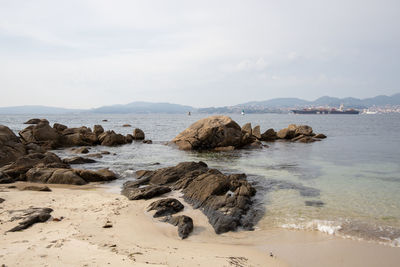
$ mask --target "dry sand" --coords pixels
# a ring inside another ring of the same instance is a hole
[[[5,186],[0,187],[0,197],[6,199],[0,206],[0,265],[13,266],[209,266],[363,266],[397,266],[400,261],[400,249],[360,241],[346,240],[323,234],[284,230],[256,231],[251,232],[245,231],[216,235],[203,214],[198,210],[194,210],[186,203],[183,213],[193,218],[195,226],[193,233],[184,241],[179,238],[175,227],[152,218],[152,213],[147,213],[146,208],[153,200],[130,201],[121,195],[104,191],[104,189],[91,186],[82,187],[49,185],[53,192],[20,191],[16,189],[9,189]],[[16,221],[10,222],[12,215],[8,212],[31,207],[49,207],[53,209],[52,218],[45,223],[39,223],[21,232],[4,233],[16,225]],[[112,228],[102,228],[108,220],[112,223]],[[60,221],[53,221],[53,218],[65,217]],[[179,197],[178,193],[170,193],[175,197]],[[275,257],[269,256],[271,250]]]

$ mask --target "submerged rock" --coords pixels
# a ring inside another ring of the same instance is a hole
[[[97,161],[89,158],[85,158],[77,156],[78,157],[67,158],[63,159],[63,163],[68,164],[81,164],[94,163]]]
[[[166,198],[168,199],[161,199],[150,204],[147,211],[156,210],[156,213],[152,216],[155,217],[160,217],[174,214],[179,212],[184,209],[184,207],[182,203],[176,199],[170,198]]]
[[[47,186],[37,186],[34,185],[30,186],[26,186],[21,189],[21,190],[26,191],[36,191],[49,192],[53,191]]]
[[[319,200],[307,200],[309,201],[305,201],[305,205],[308,206],[321,207],[325,205],[325,203]]]

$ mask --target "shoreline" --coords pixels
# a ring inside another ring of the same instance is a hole
[[[153,218],[146,210],[148,205],[158,199],[130,201],[120,194],[109,192],[103,187],[93,184],[85,186],[72,186],[46,184],[54,191],[51,192],[22,191],[6,188],[11,185],[0,186],[0,196],[6,200],[0,205],[0,231],[3,236],[0,242],[0,263],[9,266],[54,266],[147,266],[322,266],[396,266],[400,260],[398,249],[365,241],[351,240],[316,232],[281,229],[230,232],[219,235],[215,234],[205,215],[199,210],[195,210],[181,199],[178,192],[174,192],[167,195],[178,198],[185,205],[185,209],[180,213],[193,217],[195,224],[194,232],[186,239],[182,241],[178,236],[176,227]],[[3,234],[18,223],[9,221],[10,215],[7,210],[25,209],[30,206],[39,207],[49,207],[54,210],[51,214],[53,218],[65,218],[58,222],[51,220],[36,224],[21,232]],[[111,222],[112,228],[102,228],[107,221]],[[19,182],[14,184],[18,187],[27,183]],[[270,251],[275,257],[270,257]]]

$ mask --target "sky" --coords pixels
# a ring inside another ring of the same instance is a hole
[[[250,101],[263,100],[280,97],[297,97],[310,100],[323,96],[367,98],[382,94],[390,95],[400,92],[400,0],[337,0],[333,1],[319,0],[210,1],[172,0],[147,1],[119,0],[71,0],[67,1],[45,0],[0,0],[0,106],[41,105],[75,108],[89,108],[115,104],[124,104],[135,101],[166,102],[202,107],[232,105]]]

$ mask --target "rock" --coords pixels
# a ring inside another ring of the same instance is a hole
[[[136,140],[143,140],[145,139],[145,135],[143,131],[141,129],[137,128],[135,128],[133,132],[133,139]]]
[[[317,140],[309,136],[305,136],[301,138],[297,141],[303,143],[309,143],[314,142]]]
[[[66,126],[58,123],[54,123],[53,128],[59,133],[61,133],[69,127]]]
[[[60,139],[60,135],[56,129],[52,128],[47,120],[42,120],[36,125],[32,125],[19,132],[21,139],[26,143],[37,143],[49,149],[55,148],[59,145]]]
[[[301,135],[308,136],[312,136],[313,132],[313,130],[310,126],[306,125],[299,125],[301,126],[297,126],[295,130],[295,134],[296,136]]]
[[[228,146],[224,147],[217,147],[213,150],[218,151],[226,151],[224,152],[231,151],[232,151],[236,148],[233,146]]]
[[[304,135],[300,135],[298,136],[293,138],[289,141],[295,142],[303,138],[304,137],[306,136]]]
[[[243,148],[248,149],[259,149],[263,148],[263,146],[261,142],[257,140],[253,142],[243,147]]]
[[[208,218],[216,233],[222,233],[234,230],[241,226],[247,229],[252,229],[254,222],[252,216],[245,216],[251,207],[253,197],[256,191],[246,180],[246,175],[242,174],[225,175],[215,169],[209,169],[205,163],[201,162],[183,162],[173,167],[164,168],[154,171],[145,171],[137,172],[138,180],[128,182],[124,184],[122,193],[130,199],[139,199],[131,197],[129,194],[135,195],[142,190],[152,190],[156,187],[170,187],[183,193],[183,198],[195,208],[199,208]],[[142,186],[149,185],[146,187]]]
[[[305,205],[308,206],[320,207],[324,206],[325,203],[319,200],[312,200],[308,201],[305,201]]]
[[[116,174],[108,169],[101,169],[96,171],[88,170],[75,169],[74,172],[83,179],[87,182],[105,182],[110,181],[118,179],[117,178]]]
[[[103,133],[104,133],[104,130],[102,126],[100,125],[94,125],[94,129],[93,131],[97,137],[98,136]]]
[[[85,126],[81,126],[83,127],[75,128],[69,128],[65,129],[62,133],[61,147],[76,146],[90,146],[99,144],[99,141],[97,136],[93,131],[92,133],[91,129]]]
[[[112,228],[113,226],[111,222],[112,221],[107,221],[103,226],[102,228]]]
[[[132,125],[128,124],[123,124],[122,128],[123,127],[132,127]]]
[[[29,170],[26,174],[26,180],[30,182],[34,182],[54,184],[66,184],[79,185],[83,185],[87,183],[84,179],[77,175],[73,169],[49,168],[38,168],[36,167]]]
[[[261,140],[264,141],[272,141],[276,140],[277,136],[277,134],[274,129],[271,128],[267,130],[261,135]]]
[[[129,200],[148,199],[170,192],[171,190],[169,187],[163,186],[150,185],[145,187],[140,188],[134,187],[129,187],[124,185],[124,187],[122,191],[122,194],[126,196]]]
[[[5,200],[6,199],[0,198],[0,204],[4,202]]]
[[[258,125],[254,127],[252,131],[252,135],[258,139],[259,140],[261,140],[261,137],[260,126]]]
[[[127,143],[132,143],[134,139],[133,136],[134,135],[128,134],[127,133],[126,140]]]
[[[100,134],[98,138],[102,146],[114,146],[119,145],[126,144],[126,140],[125,136],[121,135],[122,134],[117,134],[113,131],[107,131],[101,134]]]
[[[25,124],[38,124],[41,120],[42,119],[34,118],[27,121],[23,123]]]
[[[252,128],[251,123],[245,123],[247,124],[243,125],[241,129],[243,133],[248,133],[250,136],[253,135],[252,132]]]
[[[234,146],[235,148],[239,148],[249,143],[248,138],[250,137],[243,138],[242,130],[238,124],[229,117],[225,116],[211,116],[197,121],[188,128],[175,137],[172,141],[174,143],[182,150],[198,150],[213,149],[217,147],[221,147]]]
[[[108,120],[106,119],[101,120],[104,122],[108,122]]]
[[[154,202],[149,205],[148,210],[148,211],[155,210],[156,210],[156,213],[152,216],[155,217],[160,217],[174,214],[179,212],[184,209],[184,207],[182,203],[176,199],[172,198],[168,198],[166,199],[161,199]]]
[[[316,135],[315,134],[314,138],[324,139],[328,137],[324,134],[321,133]]]
[[[63,159],[63,163],[68,164],[79,164],[94,163],[97,161],[89,158],[85,158],[77,156],[78,157],[67,158]]]
[[[89,158],[103,158],[102,154],[104,153],[93,153],[91,154],[87,154],[86,157]]]
[[[295,137],[295,131],[291,129],[287,128],[284,128],[277,132],[276,136],[281,139],[291,139]]]
[[[143,140],[143,143],[146,144],[152,144],[153,143],[152,140]]]
[[[107,155],[112,154],[108,151],[101,151],[102,156],[103,155]]]
[[[50,214],[53,210],[50,208],[30,208],[22,211],[24,214],[20,217],[13,217],[16,219],[23,219],[23,221],[18,223],[20,224],[19,225],[9,230],[8,232],[12,232],[21,231],[28,228],[34,224],[39,223],[46,222],[51,216]]]
[[[17,159],[13,163],[0,168],[0,172],[3,172],[4,175],[13,179],[13,181],[26,181],[26,172],[32,168],[37,167],[42,168],[42,167],[65,168],[69,168],[69,165],[63,163],[59,157],[53,153],[49,152],[44,153],[34,153],[23,156]]]
[[[167,222],[175,226],[178,226],[178,235],[183,239],[187,238],[189,235],[193,230],[193,220],[189,217],[185,215],[182,215],[178,216],[169,216],[165,219],[162,221]]]
[[[21,190],[25,191],[27,191],[25,190],[34,191],[51,192],[52,190],[47,186],[37,186],[34,185],[30,186],[26,186],[21,189]]]
[[[14,132],[7,127],[2,125],[0,125],[0,167],[12,162],[25,155],[26,155],[27,152],[25,147],[14,133]]]
[[[87,147],[77,147],[79,148],[74,148],[70,150],[77,154],[85,154],[89,153],[89,151]]]

